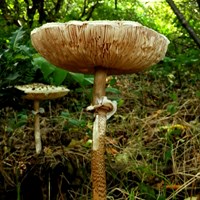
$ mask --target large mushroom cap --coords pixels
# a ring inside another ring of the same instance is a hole
[[[125,74],[137,72],[149,67],[163,59],[165,55],[169,41],[166,37],[149,28],[146,27],[136,22],[126,21],[87,21],[83,22],[77,21],[71,21],[66,23],[48,23],[38,28],[34,29],[31,33],[32,44],[38,52],[50,62],[59,67],[74,72],[93,74],[95,70],[95,67],[105,68],[108,74]]]
[[[23,85],[14,86],[18,89],[24,92],[26,94],[23,96],[25,99],[34,100],[49,100],[59,98],[65,96],[69,91],[70,90],[63,86],[57,86],[47,85],[39,83],[35,83],[31,84]]]

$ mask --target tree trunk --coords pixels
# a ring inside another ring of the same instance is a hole
[[[186,20],[183,15],[180,11],[175,4],[173,0],[166,0],[166,1],[169,5],[175,14],[182,25],[186,30],[191,37],[199,48],[200,48],[200,39],[196,34],[194,30],[189,24]]]
[[[115,8],[117,11],[118,6],[117,8],[118,3],[118,0],[115,0]]]
[[[200,10],[200,0],[197,0],[197,3]]]

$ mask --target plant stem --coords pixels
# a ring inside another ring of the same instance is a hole
[[[35,141],[36,153],[38,154],[40,153],[42,148],[41,139],[40,127],[39,114],[39,100],[34,100],[34,109],[35,113],[34,126],[34,131]]]
[[[93,138],[92,157],[91,164],[92,170],[91,175],[92,173],[93,194],[93,200],[106,200],[106,183],[105,162],[105,157],[104,159],[105,148],[104,143],[105,143],[106,121],[106,112],[108,112],[104,109],[99,108],[97,111],[97,115],[96,116],[93,128]],[[106,71],[97,69],[95,73],[94,79],[93,96],[93,105],[97,105],[98,104],[97,100],[105,96],[105,92],[106,80],[107,75]]]
[[[19,180],[19,176],[20,172],[19,174],[19,168],[17,168],[16,178],[17,180],[16,186],[17,188],[17,200],[21,200],[21,184]]]
[[[48,200],[51,200],[51,175],[49,171],[48,176]]]

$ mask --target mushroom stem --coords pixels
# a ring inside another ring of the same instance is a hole
[[[92,155],[91,164],[92,172],[91,170],[92,177],[93,199],[94,200],[106,200],[106,183],[105,162],[105,157],[104,159],[105,148],[104,143],[105,143],[106,121],[106,115],[107,111],[101,107],[96,110],[96,116],[93,128],[93,138]],[[101,97],[105,96],[105,92],[106,80],[107,74],[105,70],[96,69],[94,77],[93,98],[93,105],[97,105],[98,103],[98,99],[103,98]]]
[[[39,100],[34,100],[34,109],[35,113],[34,124],[34,131],[35,141],[36,153],[38,154],[40,153],[42,148],[41,139],[40,127],[39,116]]]

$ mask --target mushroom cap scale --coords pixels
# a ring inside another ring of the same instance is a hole
[[[24,92],[25,94],[23,97],[23,98],[31,100],[49,100],[59,98],[65,96],[69,91],[70,90],[63,86],[57,86],[47,85],[39,83],[35,83],[31,84],[23,85],[14,86],[18,89]]]
[[[136,22],[128,21],[86,21],[82,22],[78,21],[71,21],[66,23],[48,23],[38,28],[34,29],[31,33],[32,44],[39,53],[51,63],[66,70],[78,73],[94,74],[96,66],[106,70],[108,75],[119,74],[127,74],[141,71],[157,63],[164,58],[169,42],[169,40],[163,35]]]

